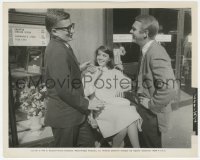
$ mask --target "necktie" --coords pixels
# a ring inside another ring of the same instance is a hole
[[[140,53],[140,56],[138,64],[138,68],[137,79],[136,92],[139,90],[139,86],[141,85],[142,81],[142,74],[141,73],[142,69],[141,66],[142,68],[141,62],[142,64],[142,60],[143,56],[141,51]]]

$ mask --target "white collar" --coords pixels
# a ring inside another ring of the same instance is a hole
[[[68,47],[66,48],[70,48],[70,45],[66,43],[63,43]]]
[[[151,45],[154,40],[151,40],[145,44],[142,49],[142,54],[145,55]]]

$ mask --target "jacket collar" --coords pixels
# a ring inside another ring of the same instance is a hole
[[[71,48],[69,44],[65,41],[59,37],[52,35],[51,36],[51,40],[55,40],[63,43],[69,48]]]
[[[70,55],[74,62],[80,70],[78,59],[77,61],[77,59],[73,52],[72,48],[71,47],[67,42],[56,36],[51,36],[51,40],[56,41],[63,44],[63,46],[67,48],[67,49],[71,51],[67,53],[69,54],[67,55]]]
[[[155,40],[151,40],[145,44],[142,49],[142,51],[143,57],[145,55],[151,46],[154,41]]]

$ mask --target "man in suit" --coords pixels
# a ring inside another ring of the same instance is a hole
[[[68,42],[72,40],[72,38],[74,31],[74,25],[70,19],[70,15],[61,9],[49,9],[47,13],[45,20],[46,28],[50,35],[50,42],[46,48],[45,55],[45,72],[47,91],[47,96],[48,100],[47,105],[47,111],[45,117],[45,124],[52,127],[53,135],[55,139],[55,147],[94,147],[94,138],[87,121],[87,115],[90,110],[98,110],[103,107],[103,103],[99,101],[95,101],[89,102],[84,96],[83,86],[81,82],[81,71],[77,60]],[[85,64],[82,69],[87,67],[88,63]]]
[[[162,144],[161,139],[162,133],[166,132],[169,126],[169,119],[171,111],[171,103],[176,94],[177,86],[174,75],[173,70],[171,66],[171,60],[167,53],[165,49],[155,41],[155,37],[158,32],[159,28],[159,24],[157,20],[153,16],[147,15],[139,15],[135,20],[130,31],[133,37],[133,42],[137,43],[141,48],[141,58],[139,64],[139,71],[138,75],[136,100],[138,104],[137,107],[138,112],[141,116],[143,118],[142,131],[140,138],[141,147],[146,148],[161,148]]]

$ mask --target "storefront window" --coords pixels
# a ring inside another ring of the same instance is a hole
[[[126,53],[124,56],[121,56],[122,62],[125,63],[137,62],[139,58],[140,49],[138,45],[134,43],[133,44],[131,40],[128,39],[132,38],[130,34],[130,32],[132,25],[136,16],[140,15],[141,11],[141,9],[113,9],[113,34],[127,35],[127,39],[128,37],[127,41],[125,41],[121,40],[120,44],[125,47]],[[116,43],[115,41],[114,43]]]
[[[119,46],[123,47],[124,53],[126,53],[121,55],[121,60],[123,64],[123,66],[124,74],[125,74],[134,80],[135,78],[136,80],[138,63],[140,52],[140,47],[136,43],[132,43],[132,36],[130,33],[131,28],[134,21],[134,18],[141,14],[141,9],[113,9],[113,40],[114,46]]]
[[[12,97],[12,113],[9,115],[14,117],[15,122],[10,121],[12,127],[11,127],[9,132],[10,138],[9,138],[12,142],[13,136],[17,137],[17,144],[13,144],[16,146],[34,146],[33,142],[40,141],[52,137],[52,133],[49,127],[46,127],[43,122],[44,118],[44,113],[46,109],[46,105],[45,101],[46,95],[46,87],[43,82],[44,82],[43,72],[44,66],[44,54],[46,46],[49,40],[48,34],[46,31],[45,26],[41,25],[27,24],[21,24],[9,23],[9,65],[10,85]],[[13,134],[13,127],[17,128],[16,129],[16,135]],[[10,142],[10,146],[14,145]]]

